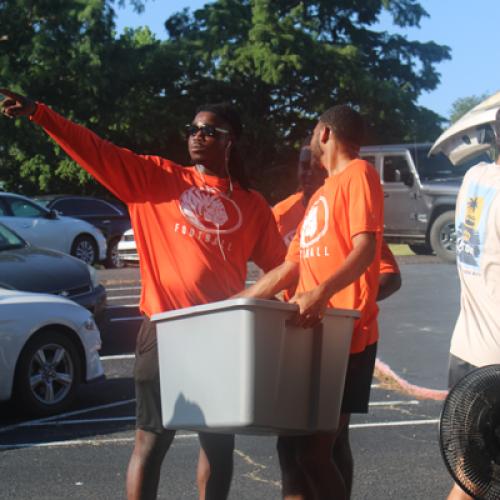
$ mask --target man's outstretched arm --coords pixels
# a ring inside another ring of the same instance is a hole
[[[129,150],[117,146],[101,138],[90,130],[66,119],[43,104],[37,103],[33,100],[4,88],[0,88],[0,92],[5,98],[0,104],[3,114],[10,118],[28,117],[35,123],[43,127],[46,133],[76,162],[119,198],[126,202],[138,197],[145,190],[148,181],[146,173],[147,167],[152,165],[152,160],[136,154]]]

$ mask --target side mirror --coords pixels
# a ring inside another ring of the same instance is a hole
[[[394,182],[402,182],[402,178],[401,171],[399,169],[395,169],[394,172]]]
[[[58,219],[59,215],[59,212],[57,210],[53,209],[51,209],[48,214],[48,218],[53,220]]]

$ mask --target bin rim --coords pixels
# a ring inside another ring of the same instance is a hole
[[[184,308],[157,313],[151,316],[151,321],[156,322],[209,313],[238,309],[244,309],[252,307],[257,308],[280,310],[292,313],[296,312],[299,307],[295,304],[291,304],[275,300],[248,298],[234,298]],[[338,316],[359,319],[361,315],[360,311],[356,310],[335,308],[327,308],[325,311],[325,316]]]

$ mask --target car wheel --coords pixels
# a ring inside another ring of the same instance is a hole
[[[118,251],[118,247],[119,239],[116,239],[109,242],[107,252],[107,257],[104,265],[108,268],[124,268],[124,262],[121,258]]]
[[[74,399],[81,377],[81,364],[77,348],[67,334],[55,331],[47,331],[32,338],[25,346],[18,361],[15,378],[14,395],[23,410],[28,413],[35,416],[45,416],[61,412],[67,409]]]
[[[456,261],[456,239],[455,214],[453,210],[449,210],[438,216],[433,223],[430,232],[430,243],[433,250],[442,260],[452,263]]]
[[[85,235],[80,235],[75,239],[71,248],[71,255],[81,260],[90,265],[92,265],[96,262],[97,258],[97,246],[95,240],[91,236]]]
[[[417,255],[432,255],[433,251],[430,245],[424,244],[408,244],[409,248]]]

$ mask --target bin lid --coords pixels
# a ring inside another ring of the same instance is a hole
[[[234,298],[191,307],[168,311],[152,315],[151,321],[155,322],[181,318],[189,316],[206,314],[226,310],[260,308],[286,311],[292,313],[298,310],[297,305],[274,300],[247,298]],[[329,308],[325,310],[325,315],[332,316],[339,316],[357,319],[362,315],[357,310]]]

